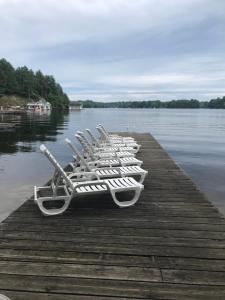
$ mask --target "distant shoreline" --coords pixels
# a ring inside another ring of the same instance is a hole
[[[168,107],[160,107],[156,108],[148,107],[83,107],[86,109],[141,109],[139,110],[143,109],[156,110],[154,109],[158,110],[162,109],[169,110],[178,109],[182,110],[189,109],[202,110],[202,109],[206,110],[210,110],[214,108],[204,107],[195,108],[189,107],[182,108],[178,107],[166,108]],[[76,111],[81,111],[79,110],[72,110],[74,109],[70,110],[71,112]],[[225,109],[225,108],[215,108],[215,109],[219,109],[222,110],[220,109]]]
[[[130,101],[104,102],[99,102],[90,100],[70,101],[70,106],[73,106],[82,105],[83,108],[154,108],[152,109],[161,108],[166,108],[195,109],[203,108],[216,109],[225,109],[225,96],[222,98],[213,99],[207,102],[208,101],[201,101],[194,99],[186,100],[186,99],[166,101],[155,100],[147,101]]]

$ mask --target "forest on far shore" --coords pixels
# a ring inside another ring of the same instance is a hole
[[[21,99],[27,102],[33,100],[38,100],[43,97],[46,101],[50,102],[53,108],[57,108],[64,109],[69,107],[69,100],[68,96],[64,93],[62,88],[59,83],[56,82],[53,76],[49,75],[44,75],[40,70],[36,72],[32,70],[27,68],[26,66],[15,68],[4,58],[0,60],[0,102],[4,102],[5,106],[6,104],[12,105],[12,101],[18,104],[14,98],[18,99],[19,102],[23,103]]]
[[[151,101],[129,101],[109,102],[98,102],[90,100],[80,101],[72,101],[69,103],[73,106],[74,105],[83,104],[81,105],[85,108],[204,108],[221,109],[225,109],[225,96],[221,98],[219,98],[213,99],[207,102],[208,101],[201,101],[194,99],[186,100],[186,99],[166,101],[153,100]]]

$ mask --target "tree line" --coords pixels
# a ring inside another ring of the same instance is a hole
[[[67,95],[63,91],[62,87],[55,80],[53,76],[49,75],[44,75],[40,70],[36,72],[24,66],[15,69],[5,58],[0,59],[0,97],[7,95],[17,95],[23,97],[26,101],[35,100],[42,98],[50,102],[53,108],[68,108],[69,105],[83,104],[83,108],[221,108],[225,109],[225,97],[213,99],[208,102],[202,102],[196,99],[191,99],[189,100],[185,99],[166,101],[152,100],[154,101],[134,101],[102,102],[98,102],[90,100],[80,101],[74,101],[70,102]]]
[[[165,102],[157,100],[149,101],[129,101],[109,102],[98,102],[90,100],[80,101],[70,101],[71,105],[75,105],[82,104],[84,108],[183,108],[220,108],[225,109],[225,96],[221,98],[219,98],[213,99],[208,102],[206,101],[201,101],[194,99],[186,100],[186,99],[166,101]]]
[[[49,75],[44,75],[40,70],[36,72],[32,70],[27,68],[26,66],[15,68],[4,58],[0,60],[0,96],[11,95],[17,95],[23,97],[27,99],[27,101],[33,100],[37,100],[43,97],[46,101],[50,102],[53,108],[68,108],[69,104],[68,96],[64,93],[62,88],[59,83],[56,82],[53,76]]]

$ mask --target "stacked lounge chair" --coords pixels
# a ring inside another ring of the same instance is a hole
[[[125,149],[124,148],[133,153],[137,153],[140,149],[140,144],[139,146],[136,142],[132,142],[125,144],[127,143],[122,143],[118,141],[119,142],[109,142],[102,140],[98,140],[91,131],[90,129],[86,129],[86,131],[90,137],[94,146],[98,148],[101,148],[105,149],[113,147],[113,148],[117,148],[121,150]]]
[[[54,167],[55,171],[52,180],[48,186],[38,187],[34,186],[34,200],[37,204],[43,214],[48,216],[61,214],[66,211],[69,206],[72,199],[83,195],[90,196],[97,194],[109,193],[117,207],[128,207],[133,205],[137,202],[144,187],[143,183],[147,173],[141,166],[142,162],[134,157],[135,153],[141,148],[132,138],[124,138],[116,135],[114,136],[110,135],[101,124],[96,127],[102,132],[100,139],[96,138],[88,129],[86,130],[91,138],[91,142],[82,132],[77,132],[76,137],[83,147],[82,154],[75,145],[68,139],[65,140],[73,152],[75,161],[71,162],[72,172],[66,172],[57,161],[50,151],[43,145],[40,146],[40,150]],[[123,192],[133,192],[130,200],[121,200],[118,195]],[[105,137],[103,140],[103,134]]]
[[[97,129],[101,135],[103,139],[104,141],[104,139],[109,142],[114,143],[121,142],[127,144],[132,144],[132,143],[136,144],[134,138],[130,137],[125,137],[115,134],[109,134],[109,132],[102,126],[104,125],[98,124],[96,128],[98,128]]]
[[[95,157],[102,158],[109,157],[107,158],[122,157],[134,157],[134,153],[132,153],[133,149],[134,148],[129,147],[125,147],[121,148],[113,147],[106,149],[108,148],[102,148],[94,147],[86,138],[82,132],[77,132],[77,134],[75,135],[78,140],[90,156]]]
[[[75,159],[76,159],[74,164],[72,161],[71,165],[73,169],[73,172],[82,171],[91,172],[95,172],[100,178],[113,177],[120,177],[131,176],[140,177],[139,182],[143,183],[146,176],[148,172],[140,167],[141,166],[135,165],[119,166],[99,167],[98,164],[96,166],[96,161],[88,161],[84,156],[72,142],[68,139],[66,139],[66,143],[68,144],[72,151],[76,156]]]

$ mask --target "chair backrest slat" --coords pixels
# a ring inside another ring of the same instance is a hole
[[[83,139],[79,134],[75,134],[75,136],[80,143],[84,148],[85,151],[89,154],[92,159],[94,159],[94,154],[92,150],[89,146]]]
[[[97,126],[96,128],[104,139],[109,140],[109,138],[105,133],[101,127]]]
[[[94,148],[92,144],[90,142],[86,137],[83,132],[80,131],[76,132],[80,135],[83,140],[89,147],[93,152]]]
[[[87,133],[89,134],[91,138],[94,143],[95,144],[97,144],[95,145],[99,147],[100,146],[99,142],[92,132],[91,131],[90,129],[86,129]]]
[[[109,133],[102,124],[97,125],[102,129],[107,136],[109,136]]]
[[[76,132],[81,136],[86,143],[91,147],[93,147],[89,140],[87,138],[84,134],[84,133],[80,131]]]

